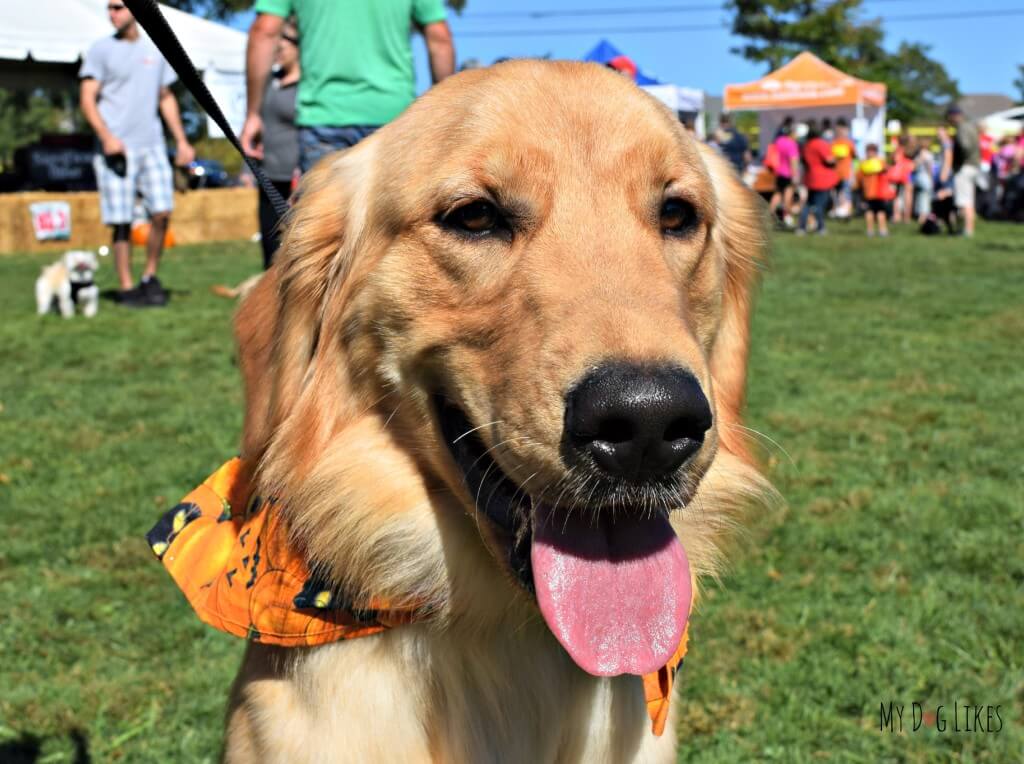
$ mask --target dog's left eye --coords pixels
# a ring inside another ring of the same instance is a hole
[[[504,221],[496,206],[487,200],[476,200],[447,213],[440,222],[447,227],[465,234],[478,235],[485,235],[494,232],[503,226]]]
[[[679,236],[688,234],[696,227],[698,220],[697,212],[689,202],[676,198],[671,198],[663,202],[660,213],[660,223],[663,233]]]

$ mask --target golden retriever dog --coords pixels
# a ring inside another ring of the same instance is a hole
[[[225,756],[228,762],[578,762],[675,761],[674,710],[663,735],[652,734],[641,677],[666,665],[684,636],[698,579],[718,570],[720,550],[741,509],[771,491],[744,448],[741,424],[752,292],[763,243],[762,208],[723,160],[690,137],[671,113],[620,75],[591,64],[518,61],[456,75],[429,91],[398,118],[355,147],[324,159],[305,179],[274,264],[241,305],[235,322],[246,392],[243,456],[256,465],[257,490],[280,499],[289,541],[357,607],[381,600],[417,608],[424,618],[373,636],[300,649],[250,643],[229,702]]]

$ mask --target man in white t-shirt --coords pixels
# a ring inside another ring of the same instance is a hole
[[[103,222],[112,227],[115,264],[120,283],[119,302],[128,307],[158,306],[167,304],[168,295],[156,275],[173,204],[173,179],[160,119],[161,115],[176,142],[175,164],[186,167],[194,158],[194,152],[185,135],[177,102],[169,87],[177,76],[152,42],[141,34],[135,19],[121,0],[109,0],[107,10],[116,34],[98,40],[87,52],[79,74],[81,81],[80,101],[83,114],[95,132],[101,147],[93,159],[99,189]],[[132,285],[130,227],[136,193],[141,195],[151,220],[146,263],[139,286]]]

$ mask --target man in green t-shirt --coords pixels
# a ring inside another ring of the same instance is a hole
[[[299,127],[300,167],[304,173],[324,154],[353,145],[400,114],[415,98],[415,82],[410,37],[413,26],[421,31],[425,38],[434,83],[454,72],[454,50],[442,0],[256,0],[257,15],[249,31],[247,54],[247,116],[240,138],[247,155],[262,158],[262,126],[260,110],[275,48],[286,18],[294,14],[299,33],[302,77],[299,84],[296,122]]]

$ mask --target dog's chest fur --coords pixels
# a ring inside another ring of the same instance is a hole
[[[594,678],[576,667],[539,620],[488,636],[439,633],[424,625],[402,627],[378,636],[298,651],[251,645],[239,678],[229,720],[227,762],[501,761],[514,762],[653,762],[674,760],[673,718],[662,738],[652,735],[639,677]]]

